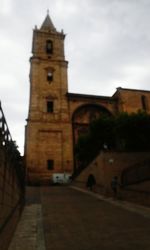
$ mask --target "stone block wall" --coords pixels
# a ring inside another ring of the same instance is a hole
[[[4,250],[8,249],[9,244],[20,216],[24,203],[24,180],[25,174],[22,161],[22,158],[19,153],[14,142],[13,142],[2,110],[0,105],[0,250]]]
[[[121,177],[124,170],[135,165],[136,164],[150,159],[149,152],[134,153],[130,153],[102,152],[102,153],[98,155],[95,159],[88,167],[84,169],[78,177],[73,181],[73,185],[83,188],[86,188],[86,184],[89,174],[93,174],[96,180],[96,186],[94,187],[94,191],[103,194],[107,196],[112,196],[111,183],[111,181],[113,176],[118,176],[120,185],[121,183]],[[149,205],[150,207],[150,199],[148,198],[150,193],[150,180],[148,180],[140,183],[119,188],[120,195],[122,199],[126,199],[132,201],[137,201],[142,204]]]
[[[18,171],[13,164],[13,163],[7,154],[6,150],[0,149],[0,249],[3,250],[7,249],[9,243],[13,234],[15,228],[19,219],[22,208],[24,204],[24,195],[23,182],[21,186],[20,184],[20,180],[18,175]]]

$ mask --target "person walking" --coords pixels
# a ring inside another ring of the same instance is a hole
[[[111,183],[111,187],[113,192],[113,197],[116,198],[117,198],[119,184],[118,181],[118,176],[114,176],[112,179]]]
[[[96,185],[96,181],[95,178],[93,174],[90,174],[88,177],[86,185],[88,189],[89,188],[92,192],[93,189],[93,186]]]

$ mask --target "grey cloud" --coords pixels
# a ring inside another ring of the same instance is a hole
[[[50,14],[54,24],[58,30],[64,29],[67,34],[65,44],[66,58],[69,62],[69,91],[79,93],[87,93],[103,95],[111,95],[115,92],[115,88],[119,86],[126,87],[146,89],[150,89],[150,72],[149,74],[150,56],[150,0],[144,0],[72,0],[37,0],[14,0],[7,13],[0,10],[0,55],[3,62],[0,66],[0,97],[5,108],[10,129],[19,145],[23,145],[24,135],[23,131],[28,109],[29,89],[29,58],[31,54],[32,32],[35,24],[40,27],[45,17],[47,8],[50,8]],[[16,134],[16,122],[20,132]]]

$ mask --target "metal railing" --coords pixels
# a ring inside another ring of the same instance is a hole
[[[5,229],[9,224],[10,222],[10,226],[15,227],[15,225],[11,225],[11,220],[17,209],[19,208],[19,211],[21,211],[24,205],[25,183],[25,171],[23,162],[23,158],[21,157],[16,145],[15,141],[13,141],[2,109],[1,103],[0,101],[0,208],[1,212],[0,221],[0,242],[4,240],[1,238],[1,234],[3,238],[5,234],[3,233]],[[9,238],[7,234],[7,239]],[[5,250],[5,245],[4,248]]]

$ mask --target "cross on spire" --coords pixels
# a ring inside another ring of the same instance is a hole
[[[41,30],[47,30],[56,31],[56,29],[52,22],[52,21],[49,15],[49,9],[47,9],[47,15],[41,27]]]

